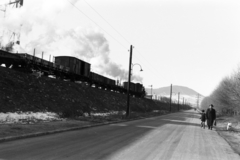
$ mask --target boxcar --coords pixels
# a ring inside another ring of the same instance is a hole
[[[130,82],[130,89],[129,87],[130,91],[135,91],[135,83]],[[128,89],[128,82],[123,82],[123,85],[125,89]]]
[[[116,83],[116,81],[108,78],[107,80],[107,84],[110,85],[114,86]]]
[[[103,83],[107,85],[115,85],[116,81],[111,79],[98,74],[93,72],[90,73],[90,78],[94,81]]]
[[[79,75],[86,76],[84,77],[89,77],[90,75],[90,64],[77,58],[68,56],[59,56],[55,57],[55,63],[62,66],[67,67],[69,71]]]
[[[90,79],[94,81],[104,83],[104,81],[103,76],[100,75],[96,73],[92,72],[90,74]]]
[[[142,84],[138,83],[136,83],[135,86],[135,92],[142,92],[143,88]]]

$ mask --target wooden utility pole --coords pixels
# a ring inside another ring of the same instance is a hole
[[[151,99],[153,99],[152,90],[152,86],[154,85],[150,85],[151,89]]]
[[[130,96],[129,98],[130,88],[131,77],[131,73],[132,59],[132,48],[133,48],[131,44],[130,48],[130,52],[129,65],[129,70],[128,81],[127,96],[127,106],[126,113],[126,117],[129,117],[130,113],[130,105],[129,107],[130,101]]]
[[[179,110],[179,102],[180,96],[180,92],[178,92],[178,112]]]
[[[35,62],[35,49],[34,47],[33,58],[33,62]]]
[[[153,99],[152,90],[152,86],[154,85],[151,85],[151,96],[152,98],[150,99]]]
[[[172,97],[172,85],[171,83],[170,90],[170,113],[171,111],[171,103],[172,99],[171,101]]]
[[[197,99],[197,108],[199,108],[199,94],[198,92]]]

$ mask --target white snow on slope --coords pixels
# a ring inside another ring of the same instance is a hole
[[[17,112],[12,113],[8,112],[9,113],[0,113],[0,124],[9,123],[23,123],[23,121],[29,123],[31,122],[32,123],[40,121],[49,121],[58,120],[62,120],[56,113],[48,112],[42,113],[44,112],[34,112],[36,113],[30,112],[21,112],[17,113]]]

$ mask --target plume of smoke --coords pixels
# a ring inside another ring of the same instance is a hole
[[[4,23],[0,23],[0,27],[11,32],[21,32],[21,36],[24,42],[19,45],[12,46],[14,50],[20,52],[26,52],[31,54],[34,48],[36,49],[36,55],[40,56],[41,52],[55,56],[64,55],[73,56],[82,59],[91,63],[92,64],[92,68],[95,72],[124,80],[127,80],[128,72],[120,65],[111,61],[110,56],[109,58],[110,50],[109,44],[103,33],[101,33],[98,29],[91,27],[85,28],[79,27],[75,27],[68,29],[63,29],[55,24],[53,20],[60,13],[70,10],[72,6],[65,0],[61,1],[37,0],[25,0],[22,8],[11,9],[7,10],[6,18],[0,17],[0,21]],[[141,83],[142,78],[138,76],[132,76],[132,80],[140,81]],[[67,0],[73,4],[77,4],[78,0]]]

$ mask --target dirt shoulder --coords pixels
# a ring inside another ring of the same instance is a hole
[[[240,117],[232,117],[222,116],[217,119],[217,125],[216,130],[220,136],[224,138],[230,145],[233,149],[234,151],[240,155]],[[227,125],[228,123],[232,123],[232,128],[233,129],[227,130]]]
[[[144,118],[159,116],[166,114],[168,113],[166,112],[153,113],[154,113],[140,114],[132,113],[130,117],[126,119],[125,117],[115,116],[107,116],[103,117],[98,116],[86,117],[81,117],[73,119],[66,119],[59,121],[44,122],[44,121],[36,123],[30,124],[22,124],[18,123],[8,124],[0,124],[0,142],[3,141],[15,140],[16,139],[25,138],[44,135],[49,134],[57,133],[67,131],[86,128],[95,126],[99,126],[101,125],[114,123],[139,119]]]
[[[43,122],[32,124],[1,124],[0,127],[0,139],[6,138],[9,137],[18,137],[20,136],[33,134],[40,133],[44,133],[59,130],[63,130],[72,128],[83,127],[89,125],[96,124],[96,122],[87,121],[73,120],[66,120],[62,121],[57,121],[47,122]]]

